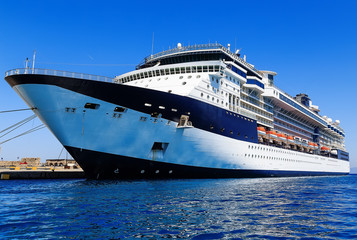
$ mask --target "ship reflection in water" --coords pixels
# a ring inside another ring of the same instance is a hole
[[[355,209],[357,208],[357,176],[350,175],[339,177],[265,178],[249,179],[166,180],[146,181],[110,181],[74,180],[0,181],[0,200],[3,204],[0,213],[3,219],[0,224],[0,238],[56,238],[60,237],[80,239],[126,239],[141,238],[150,239],[173,238],[195,239],[270,238],[349,238],[356,238],[357,234]]]

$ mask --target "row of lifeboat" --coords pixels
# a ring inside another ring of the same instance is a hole
[[[271,143],[286,144],[294,146],[298,146],[313,150],[317,150],[319,147],[317,143],[306,140],[308,139],[303,139],[299,137],[287,135],[283,133],[279,133],[274,130],[268,130],[268,131],[263,127],[259,127],[257,128],[258,134],[259,136],[268,141]],[[323,146],[321,148],[322,151],[327,151],[331,150],[327,147]]]

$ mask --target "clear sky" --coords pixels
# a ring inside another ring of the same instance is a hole
[[[257,69],[277,71],[276,85],[291,95],[306,93],[311,97],[313,104],[319,106],[323,115],[339,120],[346,133],[346,146],[349,151],[352,167],[357,167],[357,119],[356,102],[357,39],[357,1],[304,0],[298,1],[275,0],[249,1],[134,1],[20,1],[4,0],[0,6],[0,72],[3,77],[6,70],[23,67],[26,57],[31,58],[36,49],[36,67],[88,73],[113,77],[134,69],[136,64],[151,53],[152,37],[154,31],[154,53],[176,46],[179,41],[184,45],[218,42],[224,45],[230,43],[232,48],[242,49],[241,53],[247,55],[247,61],[255,65]],[[44,129],[3,144],[1,148],[0,157],[4,160],[15,160],[22,157],[41,157],[43,161],[48,158],[58,158],[62,147],[49,130]],[[4,81],[0,80],[0,111],[27,107],[17,94]],[[0,131],[30,115],[29,112],[0,114]],[[0,138],[0,142],[41,123],[37,118],[10,135]]]

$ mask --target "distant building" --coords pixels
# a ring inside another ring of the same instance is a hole
[[[21,158],[21,160],[17,161],[0,161],[0,167],[8,167],[13,166],[17,167],[24,166],[28,166],[35,167],[40,166],[40,158]]]
[[[76,161],[72,159],[47,159],[45,165],[46,166],[63,166],[78,167],[78,165]]]

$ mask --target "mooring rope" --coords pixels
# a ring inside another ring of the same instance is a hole
[[[25,135],[36,131],[40,130],[44,128],[45,128],[47,127],[43,124],[40,124],[42,125],[39,125],[31,129],[20,134],[16,136],[6,140],[2,142],[0,142],[0,145],[9,141]]]
[[[37,108],[27,108],[25,109],[18,109],[10,110],[0,111],[0,113],[4,113],[15,112],[20,111],[33,110]]]

